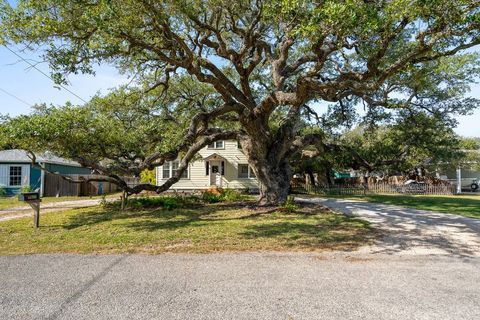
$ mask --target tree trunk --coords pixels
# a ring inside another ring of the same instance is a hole
[[[253,169],[257,172],[257,179],[259,183],[259,188],[260,194],[258,202],[259,206],[276,206],[284,203],[287,199],[290,189],[290,183],[292,176],[291,168],[288,162],[284,162],[278,166],[274,165],[266,165],[262,167]]]
[[[126,209],[127,193],[123,189],[121,196],[121,211],[124,211]]]
[[[293,175],[289,161],[292,154],[292,146],[296,137],[298,117],[298,112],[289,115],[288,119],[274,132],[269,128],[268,119],[264,117],[253,117],[241,118],[246,134],[240,137],[240,141],[243,150],[248,159],[249,165],[253,170],[258,181],[260,194],[258,202],[258,206],[277,206],[286,202],[290,189],[290,183]]]
[[[316,185],[315,176],[314,176],[312,168],[308,167],[307,167],[305,171],[309,178],[309,182],[311,186],[316,187]]]
[[[254,145],[249,142],[242,143],[242,147],[248,159],[250,166],[254,172],[259,185],[259,189],[260,195],[258,201],[258,206],[277,206],[283,204],[287,199],[289,193],[292,176],[292,171],[289,162],[289,158],[283,154],[278,154],[278,150],[274,146],[260,145],[255,140]]]

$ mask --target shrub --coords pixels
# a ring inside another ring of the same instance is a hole
[[[233,201],[240,201],[244,199],[244,197],[240,192],[230,189],[224,189],[222,190],[221,191],[221,195],[222,201],[232,202]]]
[[[222,199],[222,195],[221,194],[217,194],[210,191],[206,191],[202,193],[202,200],[207,203],[217,203],[223,201]]]
[[[7,195],[7,191],[5,186],[0,186],[0,197],[3,197]]]
[[[31,187],[27,185],[25,185],[21,187],[20,192],[23,193],[27,193],[32,191]]]
[[[163,197],[154,197],[136,198],[128,200],[128,206],[131,207],[140,209],[141,208],[152,208],[161,207],[169,210],[179,208],[184,206],[183,201],[178,197],[170,197],[167,196]]]
[[[292,196],[288,196],[287,199],[279,209],[279,211],[287,213],[292,213],[296,211],[299,207],[295,202],[294,197]]]
[[[150,184],[155,185],[156,183],[156,174],[155,170],[145,170],[140,173],[140,180],[141,182]]]
[[[202,193],[202,200],[207,203],[229,202],[238,201],[244,200],[244,196],[239,192],[231,189],[210,189]]]
[[[229,189],[214,189],[202,192],[200,196],[196,195],[188,195],[178,194],[149,197],[141,197],[129,198],[125,207],[132,209],[137,210],[148,208],[163,208],[169,210],[181,208],[189,206],[197,205],[200,203],[211,203],[228,202],[244,200],[244,196],[240,192]],[[121,207],[121,200],[116,200],[118,201],[110,202],[102,201],[102,206],[109,208],[113,208],[117,209]]]
[[[100,202],[100,206],[104,207],[102,208],[107,208],[109,204],[108,203],[106,199],[106,195],[104,194],[102,194]]]
[[[200,199],[196,196],[185,196],[176,194],[174,195],[167,195],[163,196],[147,197],[129,198],[127,201],[126,207],[131,208],[129,209],[139,210],[147,208],[163,208],[169,210],[181,208],[191,205],[199,203]],[[114,202],[106,203],[105,205],[108,209],[108,207],[117,209],[121,207],[121,199]]]

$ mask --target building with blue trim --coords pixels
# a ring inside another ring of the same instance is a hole
[[[6,190],[6,196],[12,196],[19,193],[23,187],[27,187],[31,190],[38,190],[43,196],[45,188],[45,176],[44,171],[32,165],[32,161],[24,150],[13,149],[0,151],[0,189]],[[59,157],[48,153],[37,155],[37,164],[43,167],[48,171],[67,175],[72,174],[83,174],[87,175],[91,173],[90,169],[82,167],[79,163]]]

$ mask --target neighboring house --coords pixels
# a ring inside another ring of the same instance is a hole
[[[254,190],[258,189],[258,183],[253,172],[249,166],[246,157],[237,141],[218,141],[199,151],[199,159],[191,162],[188,168],[183,174],[180,180],[171,187],[171,190],[197,190],[208,189],[212,187],[236,189],[244,189]],[[179,160],[167,162],[162,166],[158,167],[156,172],[157,178],[157,184],[160,185],[174,174],[179,165]]]
[[[19,193],[23,187],[29,187],[30,190],[39,190],[42,196],[44,193],[46,180],[44,171],[32,166],[31,160],[25,151],[16,149],[14,150],[6,150],[0,151],[0,188],[4,188],[8,195],[14,195]],[[46,153],[37,156],[37,163],[49,171],[62,174],[90,174],[90,169],[81,167],[78,163]]]

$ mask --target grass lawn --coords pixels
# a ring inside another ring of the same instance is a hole
[[[24,202],[17,200],[19,199],[15,196],[16,197],[0,198],[0,210],[5,209],[23,206],[28,206],[28,204]],[[85,200],[92,199],[100,199],[101,197],[102,196],[80,197],[75,197],[71,196],[73,197],[46,197],[42,198],[42,203],[62,202],[63,201]]]
[[[246,208],[244,204],[231,204],[219,203],[171,210],[161,209],[120,211],[98,207],[46,214],[42,216],[40,222],[41,226],[37,231],[32,228],[33,219],[25,218],[0,222],[0,255],[44,253],[148,253],[178,252],[201,253],[223,251],[275,251],[279,250],[300,251],[315,251],[340,248],[353,249],[374,239],[376,232],[366,221],[334,213],[322,207],[304,207],[293,213],[272,212],[266,213]]]
[[[480,195],[462,195],[446,196],[412,195],[368,195],[366,196],[339,196],[342,198],[348,198],[359,199],[378,203],[382,203],[401,206],[411,208],[425,210],[448,213],[474,218],[480,218]]]

